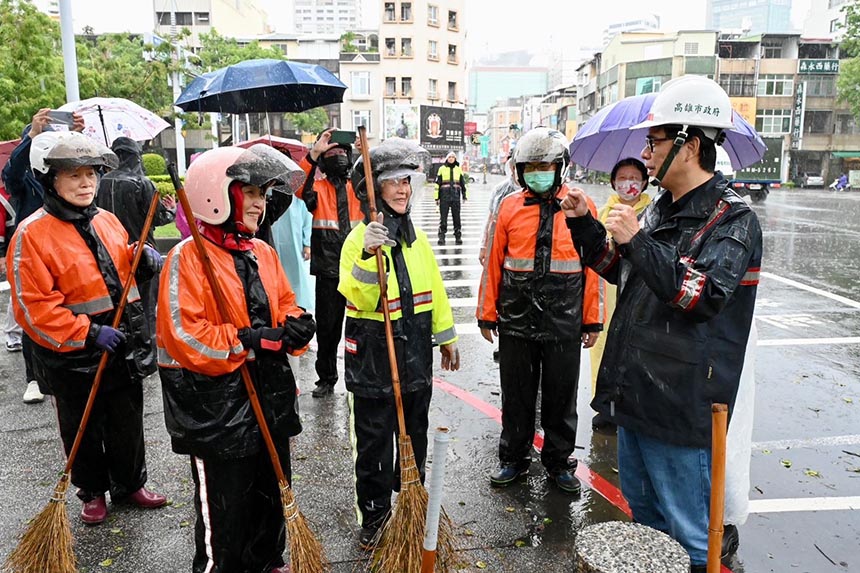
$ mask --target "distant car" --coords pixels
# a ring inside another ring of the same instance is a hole
[[[804,183],[803,179],[805,178],[801,178],[802,183],[802,187],[824,187],[824,180],[822,175],[818,173],[807,173]]]

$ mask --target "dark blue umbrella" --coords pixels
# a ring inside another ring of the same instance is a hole
[[[583,167],[609,173],[618,161],[630,157],[639,158],[649,129],[645,128],[631,130],[630,128],[646,120],[657,93],[653,93],[627,97],[602,109],[579,129],[570,145],[571,161]],[[740,169],[756,163],[762,159],[766,150],[766,146],[754,127],[738,114],[733,113],[733,129],[725,131],[726,138],[722,145],[735,169]]]
[[[199,76],[185,88],[174,104],[187,112],[254,113],[279,112],[299,112],[325,105],[341,102],[347,86],[333,74],[319,65],[272,59],[257,59],[242,62]]]

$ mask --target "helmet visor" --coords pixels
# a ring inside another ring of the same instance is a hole
[[[80,134],[70,135],[58,137],[56,142],[44,157],[45,163],[55,170],[73,170],[83,166],[116,168],[119,163],[118,157],[107,147]]]
[[[301,168],[288,156],[265,144],[256,144],[246,149],[226,170],[226,175],[232,179],[262,188],[271,183],[275,185],[278,191],[286,193],[294,193],[303,183],[305,175]]]

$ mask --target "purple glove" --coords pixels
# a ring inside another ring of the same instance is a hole
[[[93,340],[93,344],[98,348],[112,353],[116,351],[120,344],[126,342],[126,335],[118,330],[106,325],[91,324],[89,334]]]
[[[148,244],[144,244],[144,249],[143,256],[146,260],[148,266],[154,273],[161,270],[163,263],[163,259],[158,250]]]

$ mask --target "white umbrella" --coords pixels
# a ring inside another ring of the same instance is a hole
[[[84,100],[65,104],[59,110],[79,113],[83,118],[85,123],[84,134],[109,146],[117,137],[127,137],[136,141],[144,141],[152,139],[159,133],[171,125],[154,113],[131,101],[123,98],[109,98],[95,97]]]

